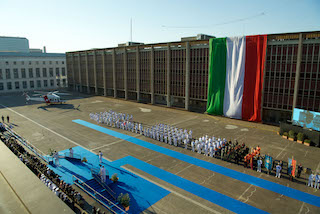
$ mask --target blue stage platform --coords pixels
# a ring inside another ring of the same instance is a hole
[[[121,193],[129,193],[131,200],[129,213],[139,213],[151,206],[157,202],[170,193],[170,192],[128,171],[122,168],[117,165],[113,166],[112,162],[103,159],[103,164],[108,171],[110,176],[115,173],[117,173],[119,178],[118,182],[114,184],[110,184],[109,187],[116,193],[116,197]],[[92,179],[91,171],[90,170],[92,167],[99,168],[99,159],[97,155],[81,147],[74,147],[74,153],[79,154],[84,157],[89,161],[86,163],[82,163],[82,162],[63,159],[59,159],[60,167],[49,166],[54,172],[61,176],[63,180],[70,184],[73,184],[72,176],[74,175],[84,181],[88,181]],[[60,151],[61,154],[69,150]],[[99,192],[98,185],[95,190]]]

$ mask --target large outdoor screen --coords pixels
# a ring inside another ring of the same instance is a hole
[[[320,113],[296,108],[294,108],[293,117],[293,123],[294,125],[298,125],[303,127],[310,128],[317,131],[320,131]]]

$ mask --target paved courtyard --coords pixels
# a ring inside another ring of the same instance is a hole
[[[72,122],[72,120],[80,119],[87,122],[94,123],[89,117],[89,113],[101,112],[112,109],[113,111],[133,114],[134,120],[149,125],[160,123],[170,124],[181,128],[192,129],[194,137],[199,137],[207,134],[246,143],[250,148],[260,145],[262,154],[268,154],[275,159],[286,161],[292,157],[304,166],[320,173],[320,148],[309,147],[283,139],[277,135],[278,127],[189,112],[179,109],[175,109],[97,96],[90,96],[82,94],[75,94],[65,99],[70,99],[66,104],[49,106],[42,104],[25,104],[25,98],[20,94],[14,95],[1,95],[0,100],[1,115],[9,115],[15,131],[25,138],[44,153],[48,153],[49,149],[60,151],[76,146],[80,146],[94,153],[102,151],[106,160],[113,161],[130,156],[190,181],[264,211],[271,213],[320,213],[320,207],[312,205],[272,191],[227,176],[158,152]],[[227,209],[193,194],[166,181],[129,164],[125,164],[125,168],[134,173],[169,191],[168,195],[143,212],[145,213],[232,213]],[[320,197],[320,191],[306,186],[305,173],[297,182],[292,182],[285,178],[277,179],[272,175],[261,173],[218,159],[207,157],[178,147],[174,147],[134,133],[101,125],[101,126],[183,154],[240,172],[289,187]]]

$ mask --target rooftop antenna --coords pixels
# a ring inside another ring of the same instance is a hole
[[[132,17],[130,20],[130,40],[132,43]]]

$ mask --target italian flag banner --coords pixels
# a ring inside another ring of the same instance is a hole
[[[207,114],[223,115],[227,117],[257,122],[261,121],[261,99],[263,79],[263,74],[266,51],[267,35],[259,35],[255,36],[251,36],[226,38],[214,38],[209,41],[210,45],[208,91]]]

